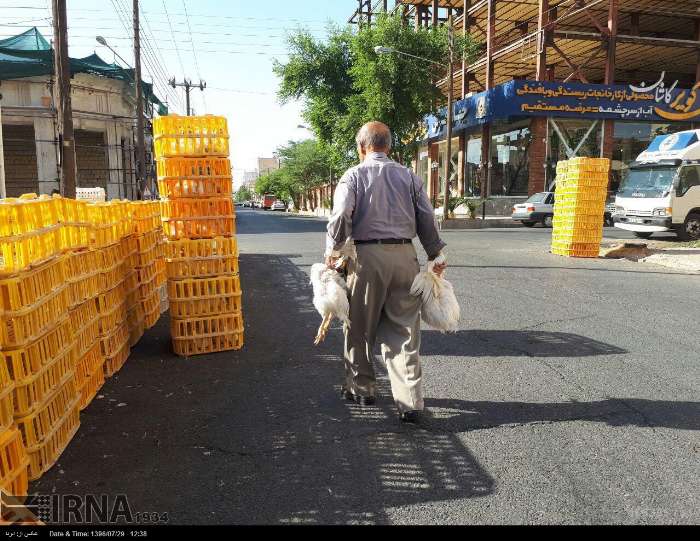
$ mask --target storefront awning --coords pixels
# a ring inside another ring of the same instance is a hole
[[[622,121],[687,122],[700,119],[700,82],[691,89],[678,89],[677,83],[665,81],[661,73],[659,79],[651,84],[629,85],[603,85],[576,83],[543,82],[528,80],[512,80],[487,91],[472,95],[454,104],[453,132],[457,133],[496,121],[517,117],[539,116],[596,119],[609,119]],[[435,116],[430,116],[426,119],[427,139],[444,138],[446,130],[446,107]]]

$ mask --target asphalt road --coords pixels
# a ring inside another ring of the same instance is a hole
[[[700,482],[700,320],[700,277],[627,261],[569,259],[547,254],[549,230],[521,229],[445,232],[450,264],[447,275],[461,300],[463,314],[459,332],[448,336],[424,329],[422,346],[427,414],[420,428],[399,425],[383,368],[378,406],[364,409],[338,399],[342,371],[340,330],[336,327],[321,348],[311,345],[320,319],[312,307],[308,272],[323,250],[324,224],[321,220],[239,209],[238,220],[247,344],[243,352],[179,359],[171,354],[166,317],[142,340],[121,373],[107,383],[100,396],[82,415],[82,429],[56,466],[30,489],[38,493],[127,494],[132,510],[167,512],[171,523],[222,524],[344,524],[699,523]]]

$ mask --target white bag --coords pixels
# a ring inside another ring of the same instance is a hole
[[[427,324],[443,333],[457,331],[460,317],[460,308],[450,282],[434,273],[433,269],[436,264],[443,264],[447,261],[442,254],[433,261],[428,263],[426,270],[417,275],[411,289],[411,295],[422,298],[421,318]]]

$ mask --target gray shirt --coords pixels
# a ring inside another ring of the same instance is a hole
[[[412,239],[417,235],[430,259],[434,259],[446,244],[440,239],[436,226],[433,208],[419,178],[409,169],[391,160],[383,153],[369,153],[363,163],[348,170],[340,181],[335,191],[333,211],[328,225],[327,254],[340,249],[348,237],[358,240],[401,239]]]

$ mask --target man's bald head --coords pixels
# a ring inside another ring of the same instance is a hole
[[[365,152],[380,152],[387,153],[391,150],[392,144],[392,134],[390,128],[382,122],[374,121],[364,124],[357,134],[356,139],[357,146]]]

